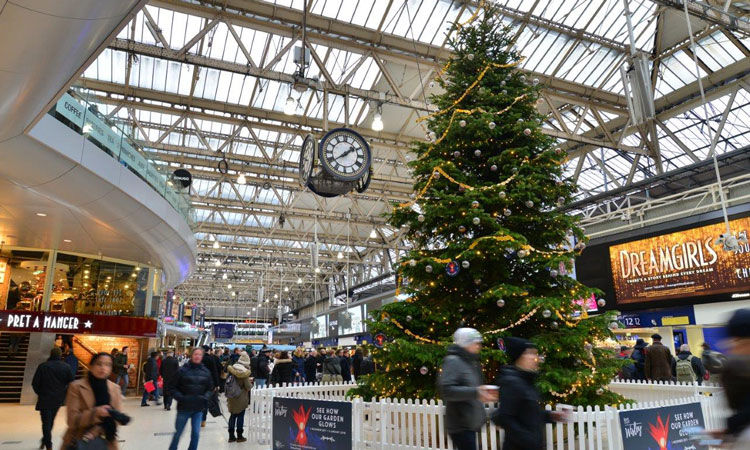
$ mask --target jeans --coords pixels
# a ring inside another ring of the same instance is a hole
[[[149,395],[150,395],[148,391],[144,388],[144,391],[142,399],[142,405],[146,405],[148,401]],[[157,387],[153,392],[154,399],[157,405],[159,404],[159,388]]]
[[[265,379],[255,379],[254,381],[254,385],[257,387],[261,387],[266,385],[267,380]]]
[[[116,380],[116,384],[120,385],[120,380],[123,378],[124,382],[121,387],[122,391],[122,395],[124,396],[126,395],[126,391],[129,383],[129,377],[127,373],[123,374],[121,374],[117,375]]]
[[[244,425],[245,409],[241,413],[237,414],[230,414],[228,426],[230,434],[234,432],[236,428],[237,433],[241,435],[243,433]]]
[[[39,411],[40,413],[42,424],[42,431],[43,435],[42,439],[42,443],[45,447],[52,448],[51,432],[53,427],[54,421],[59,408],[53,409],[43,409]]]
[[[477,450],[477,433],[472,431],[461,431],[463,432],[451,433],[450,435],[451,439],[456,450]]]
[[[180,438],[189,419],[191,423],[191,438],[188,450],[197,450],[201,426],[201,411],[179,411],[178,409],[176,420],[176,429],[169,447],[169,450],[177,450]]]

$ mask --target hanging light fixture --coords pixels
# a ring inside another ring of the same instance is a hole
[[[232,285],[231,283],[227,285],[227,289],[232,289]]]
[[[344,256],[342,252],[340,251],[339,250],[337,257],[339,259],[343,259]]]
[[[223,281],[224,280],[227,280],[228,278],[228,276],[225,272],[222,276]]]
[[[293,97],[292,97],[290,92],[290,95],[287,97],[286,102],[284,108],[284,114],[289,115],[294,115],[296,112],[296,102]]]
[[[213,246],[214,249],[219,249],[220,247],[220,245],[218,241],[214,241]]]
[[[318,267],[316,267],[314,271],[317,274],[319,274],[321,271],[322,270]]]
[[[376,112],[375,112],[372,124],[372,130],[377,131],[382,131],[384,127],[384,125],[382,119],[382,105],[378,103],[377,107]]]
[[[298,278],[297,280],[297,284],[302,284],[302,278]]]
[[[214,263],[216,267],[220,267],[222,264],[220,260],[216,260],[215,263]]]
[[[377,237],[377,233],[376,228],[373,228],[369,236],[370,239],[376,239]]]
[[[244,173],[240,173],[238,177],[237,178],[237,184],[244,185],[245,185],[247,181]]]

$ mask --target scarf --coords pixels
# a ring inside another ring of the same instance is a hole
[[[95,397],[95,406],[110,405],[110,397],[107,384],[108,379],[101,379],[94,377],[90,371],[88,374],[88,379]],[[101,425],[105,433],[106,439],[108,441],[114,441],[116,434],[116,424],[114,420],[111,416],[106,416],[102,421]]]

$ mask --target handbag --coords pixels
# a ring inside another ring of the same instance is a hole
[[[155,392],[156,388],[154,385],[154,382],[150,380],[145,383],[144,384],[144,389],[149,393]]]
[[[159,376],[157,381],[157,385],[159,389],[163,389],[163,378],[160,376]]]
[[[207,408],[212,417],[222,416],[222,412],[217,391],[213,391],[210,398],[208,402]]]
[[[73,440],[66,450],[108,450],[108,443],[105,439],[100,436],[96,436],[90,439],[83,437],[82,438]],[[76,419],[75,427],[76,431],[80,422],[80,414]],[[91,415],[93,416],[95,410],[91,410]],[[84,434],[85,437],[88,430]]]

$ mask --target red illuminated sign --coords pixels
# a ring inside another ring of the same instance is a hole
[[[0,331],[35,332],[46,332],[76,334],[89,334],[146,337],[157,337],[157,323],[155,319],[121,316],[114,316],[56,313],[50,312],[44,313],[38,312],[7,310],[0,310]]]

